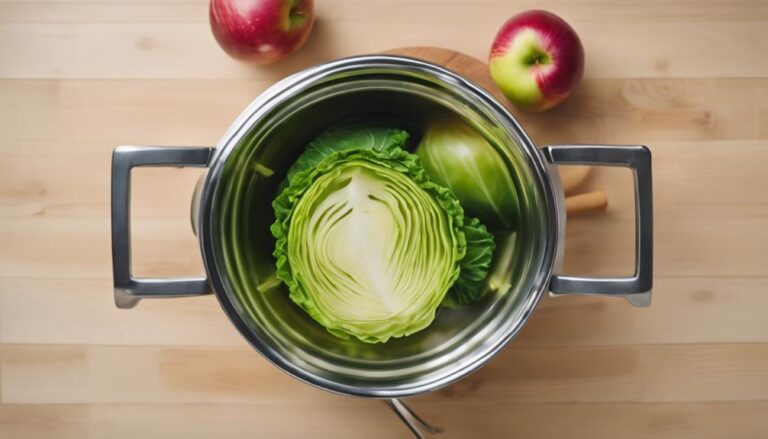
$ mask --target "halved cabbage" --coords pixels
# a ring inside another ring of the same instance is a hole
[[[439,305],[458,308],[483,297],[495,246],[493,237],[478,219],[465,217],[458,199],[452,190],[433,181],[417,155],[405,151],[409,135],[406,131],[378,122],[365,121],[333,127],[319,134],[290,168],[273,204],[276,218],[271,230],[275,238],[276,276],[287,284],[292,300],[332,333],[343,338],[355,337],[366,342],[375,343],[417,332],[432,323]]]
[[[314,167],[296,173],[273,204],[277,218],[271,229],[276,239],[277,276],[287,284],[292,300],[332,333],[343,337],[351,335],[367,342],[384,342],[393,337],[405,336],[427,327],[434,319],[436,310],[459,275],[459,264],[466,252],[462,208],[451,191],[430,181],[418,162],[418,157],[397,147],[382,150],[367,149],[332,152]]]

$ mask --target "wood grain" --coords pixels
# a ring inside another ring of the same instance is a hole
[[[446,438],[765,438],[768,403],[768,269],[766,264],[768,199],[768,1],[507,0],[330,0],[316,2],[319,21],[306,47],[283,63],[262,69],[231,60],[215,45],[207,24],[207,0],[51,0],[43,2],[0,1],[0,245],[0,438],[82,438],[409,437],[400,423],[380,402],[338,397],[301,384],[271,366],[243,342],[211,296],[171,301],[146,301],[131,311],[116,310],[112,303],[109,228],[109,167],[112,148],[118,144],[214,145],[241,110],[274,81],[309,65],[343,56],[414,45],[450,47],[484,61],[494,33],[508,16],[529,8],[549,9],[567,19],[581,35],[588,55],[584,83],[562,107],[534,116],[511,108],[536,144],[579,143],[647,144],[654,154],[655,254],[654,302],[650,308],[636,310],[622,300],[597,297],[545,298],[518,338],[486,367],[460,383],[410,402],[419,412],[447,429]],[[133,208],[136,273],[161,276],[201,273],[199,251],[189,226],[189,198],[199,170],[154,169],[135,172]],[[611,204],[604,214],[571,219],[567,225],[565,271],[580,274],[620,274],[632,271],[634,222],[630,176],[626,170],[601,169],[585,178],[578,191],[605,189]]]
[[[200,438],[284,437],[307,436],[322,438],[338,438],[341,430],[345,436],[388,439],[407,437],[407,432],[379,402],[358,400],[348,403],[335,400],[320,406],[284,405],[278,403],[262,404],[176,404],[0,405],[0,422],[11,436],[31,439],[55,437],[65,439],[100,438],[131,439],[135,437]],[[752,439],[763,436],[764,427],[753,421],[768,411],[768,403],[763,401],[700,403],[662,403],[654,404],[608,403],[481,404],[466,407],[460,401],[436,404],[420,401],[414,403],[415,408],[446,429],[440,438],[458,438],[475,437],[478,433],[505,438],[560,437],[565,430],[571,439],[609,438],[634,436],[648,438],[671,436],[682,439]],[[292,422],[292,414],[301,409],[301,422]]]
[[[525,403],[552,402],[678,402],[762,400],[768,383],[768,343],[715,344],[709,343],[620,346],[513,346],[504,351],[478,372],[448,388],[416,399],[435,401],[454,399],[470,404],[485,401]],[[320,404],[328,396],[323,391],[312,389],[276,369],[248,347],[180,347],[73,345],[9,345],[2,346],[2,402],[15,404],[44,403],[70,404],[77,403],[251,403],[290,402],[299,398]]]
[[[653,2],[634,0],[558,0],[516,1],[512,4],[505,0],[477,0],[472,3],[480,7],[469,9],[461,2],[442,3],[440,10],[436,11],[433,3],[404,0],[326,0],[317,6],[321,18],[334,21],[372,21],[373,17],[386,15],[388,19],[408,24],[433,21],[434,13],[451,22],[457,22],[468,17],[478,20],[498,22],[504,18],[499,13],[512,7],[522,10],[536,7],[553,10],[571,19],[590,23],[597,21],[611,20],[624,21],[632,20],[674,22],[758,22],[768,20],[768,8],[763,1],[743,0],[724,3],[719,0],[698,0],[694,9],[685,1]],[[207,0],[167,0],[161,3],[139,3],[122,0],[91,0],[83,2],[73,2],[69,0],[50,0],[44,3],[32,3],[15,0],[1,0],[0,5],[0,21],[42,23],[69,22],[76,23],[109,22],[146,23],[157,22],[191,22],[208,23],[207,9],[199,7],[207,4]]]
[[[514,343],[527,346],[603,346],[670,343],[685,344],[768,342],[768,322],[764,317],[764,310],[768,305],[768,278],[662,277],[656,279],[654,301],[652,309],[634,310],[624,300],[586,297],[562,298],[545,297],[539,308]],[[110,292],[111,280],[69,279],[3,278],[0,282],[0,343],[19,344],[66,344],[242,347],[245,343],[233,329],[212,296],[173,301],[146,301],[131,311],[115,310]]]
[[[100,22],[20,22],[0,23],[0,56],[15,62],[0,64],[0,78],[89,78],[93,79],[150,78],[200,79],[205,78],[248,78],[254,75],[254,67],[229,59],[210,37],[210,26],[204,22],[161,22],[131,23]],[[733,77],[746,78],[768,75],[768,58],[760,56],[768,47],[768,42],[762,36],[763,22],[741,21],[738,25],[725,21],[714,21],[705,23],[646,20],[602,20],[583,22],[563,14],[573,25],[588,49],[589,60],[584,71],[591,77]],[[261,73],[274,80],[290,72],[328,59],[413,45],[446,46],[479,58],[485,58],[495,33],[507,14],[487,17],[467,15],[453,9],[458,15],[441,17],[442,9],[434,8],[422,15],[409,15],[404,19],[380,20],[381,16],[370,12],[348,19],[334,20],[334,11],[320,2],[317,25],[313,37],[298,55],[277,66],[261,69]],[[712,54],[728,54],[728,62],[716,62]],[[463,32],[473,38],[457,38],[455,26],[461,26]],[[707,50],[687,50],[696,45]],[[632,48],[631,56],[624,56],[628,47]],[[397,7],[387,7],[387,11],[397,11]],[[503,4],[499,3],[496,11],[501,12]]]

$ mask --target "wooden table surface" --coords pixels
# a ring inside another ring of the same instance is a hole
[[[209,30],[205,0],[52,0],[40,2],[1,0],[0,9],[0,438],[101,438],[408,437],[406,431],[381,402],[335,396],[300,383],[272,367],[242,341],[211,296],[182,300],[144,301],[134,310],[116,310],[112,300],[109,210],[110,153],[117,144],[213,145],[246,104],[277,79],[304,67],[333,58],[411,45],[447,46],[484,59],[496,30],[507,16],[532,7],[550,9],[572,23],[582,38],[588,55],[585,80],[572,99],[553,112],[520,118],[538,144],[579,142],[647,144],[653,150],[655,197],[655,290],[651,308],[632,308],[624,300],[604,298],[546,298],[519,337],[481,371],[448,389],[410,400],[414,408],[448,431],[441,437],[544,438],[768,438],[768,103],[768,1],[545,0],[539,1],[317,0],[317,26],[304,50],[279,65],[259,68],[231,60],[217,47]],[[134,195],[135,262],[137,274],[159,276],[203,272],[188,216],[190,194],[200,170],[137,170]],[[566,270],[575,273],[611,274],[631,272],[633,260],[633,217],[629,171],[601,169],[585,184],[606,189],[611,203],[607,213],[575,218],[568,225]]]

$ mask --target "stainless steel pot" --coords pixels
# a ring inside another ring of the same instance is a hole
[[[643,146],[558,145],[537,149],[512,115],[482,88],[454,73],[427,62],[396,56],[359,56],[315,66],[280,81],[255,100],[234,123],[216,148],[120,146],[114,151],[112,169],[112,227],[115,300],[119,308],[131,308],[144,298],[177,297],[215,293],[225,313],[248,342],[271,362],[298,379],[330,391],[347,395],[392,399],[429,392],[455,382],[482,366],[517,334],[546,290],[555,295],[596,294],[624,297],[637,307],[650,304],[652,280],[652,200],[650,151]],[[428,114],[449,111],[458,114],[492,141],[507,164],[519,192],[522,213],[516,232],[500,240],[491,276],[496,295],[463,310],[443,310],[429,329],[379,346],[333,337],[293,305],[274,276],[272,257],[273,243],[267,227],[272,221],[271,201],[286,170],[312,137],[335,120],[366,112],[411,123],[415,130]],[[636,203],[636,271],[632,277],[596,278],[554,274],[562,257],[565,219],[563,193],[554,164],[586,164],[630,167],[634,172]],[[131,274],[129,211],[130,171],[135,166],[191,166],[207,168],[207,174],[198,191],[192,214],[207,274],[205,278],[163,279],[134,278]]]

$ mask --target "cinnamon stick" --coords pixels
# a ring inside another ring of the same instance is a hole
[[[606,209],[608,205],[608,200],[605,191],[600,190],[589,192],[566,197],[565,201],[566,205],[566,211],[568,215],[577,215]]]

